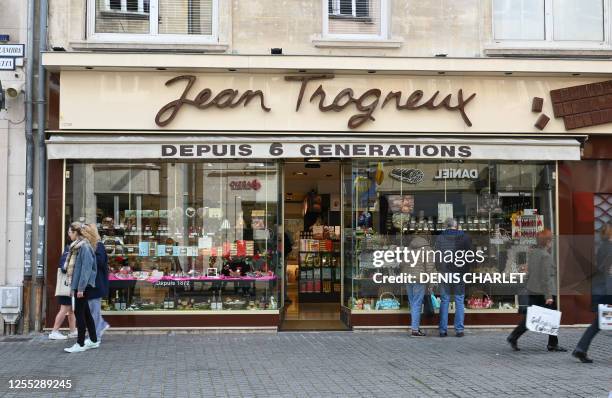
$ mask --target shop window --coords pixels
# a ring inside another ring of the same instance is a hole
[[[388,0],[324,0],[324,11],[324,37],[331,38],[364,39],[385,39],[387,36],[388,14]]]
[[[445,232],[447,219],[454,219],[458,229],[469,238],[476,260],[466,266],[465,271],[474,274],[505,275],[522,272],[536,256],[531,254],[536,250],[538,234],[546,229],[554,230],[555,207],[553,171],[554,164],[519,162],[420,162],[356,160],[346,166],[343,181],[345,217],[344,260],[345,275],[343,304],[355,312],[380,311],[408,311],[407,285],[395,279],[404,274],[414,275],[417,279],[427,283],[439,300],[440,284],[426,279],[421,280],[421,273],[428,275],[444,272],[436,258],[438,254],[432,253],[429,261],[419,261],[415,267],[393,255],[397,249],[423,250],[438,250],[439,236]],[[467,283],[465,303],[468,313],[490,313],[501,312],[516,313],[525,284],[490,283]],[[557,265],[542,274],[548,276],[546,282],[556,286]],[[400,308],[392,308],[394,298]],[[389,253],[387,258],[381,257],[380,253]]]
[[[65,225],[73,221],[96,224],[109,259],[110,275],[110,295],[103,299],[103,310],[110,311],[140,313],[147,311],[169,311],[274,310],[278,309],[280,269],[277,246],[278,198],[277,165],[273,163],[92,163],[68,162],[66,176]]]
[[[609,0],[493,0],[492,16],[493,24],[493,40],[498,43],[520,47],[590,47],[603,45],[608,39],[610,25],[608,20],[609,6]]]
[[[89,35],[92,39],[124,41],[149,42],[208,42],[216,40],[217,30],[218,0],[89,0],[88,6],[89,22]]]

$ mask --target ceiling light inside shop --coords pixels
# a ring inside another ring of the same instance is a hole
[[[306,172],[298,171],[299,172],[294,172],[293,175],[296,176],[306,176],[307,174]]]
[[[310,158],[306,160],[308,161],[306,162],[319,162],[322,160],[318,158]]]

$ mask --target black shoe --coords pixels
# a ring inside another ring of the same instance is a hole
[[[447,337],[447,332],[440,332],[439,335],[441,337]]]
[[[506,339],[509,344],[510,344],[513,351],[520,351],[520,348],[518,347],[517,340],[514,339],[510,337],[509,337]]]
[[[564,348],[557,345],[555,346],[547,345],[547,350],[550,352],[567,352],[567,349]]]
[[[456,334],[456,338],[457,337],[459,338],[464,337],[464,332],[457,332]]]
[[[593,360],[589,358],[588,357],[586,353],[587,352],[583,352],[575,350],[574,350],[572,354],[572,356],[578,359],[583,363],[593,363]]]
[[[412,331],[411,334],[412,337],[422,337],[426,336],[426,333],[419,329],[418,331]]]

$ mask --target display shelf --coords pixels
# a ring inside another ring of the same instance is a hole
[[[113,274],[109,274],[109,282],[118,281],[140,281],[154,283],[161,281],[184,281],[207,282],[221,282],[260,281],[273,281],[277,279],[277,275],[270,275],[259,277],[227,277],[223,276],[215,277],[178,277],[164,276],[157,278],[145,278],[145,279],[133,277],[125,278],[117,277]]]
[[[348,307],[345,307],[353,313],[356,314],[410,314],[410,308],[401,308],[398,310],[364,310],[352,309]],[[490,314],[509,313],[516,314],[519,309],[494,309],[496,308],[488,309],[468,309],[466,308],[464,312],[466,314],[485,314],[492,313]],[[449,314],[454,314],[455,311],[449,309]],[[439,315],[439,310],[436,310],[435,313]]]
[[[109,316],[113,316],[117,315],[121,316],[132,315],[183,315],[187,314],[192,315],[237,315],[260,314],[272,314],[276,315],[280,313],[279,310],[263,310],[259,309],[249,310],[179,310],[165,310],[162,309],[158,310],[133,310],[111,311],[101,311],[102,315]]]

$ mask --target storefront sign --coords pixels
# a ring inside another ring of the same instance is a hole
[[[23,58],[24,56],[24,44],[1,44],[0,47],[0,57],[6,57]]]
[[[254,180],[248,181],[245,180],[241,181],[232,181],[228,184],[232,190],[253,190],[258,191],[261,187],[262,186],[259,180],[255,179]]]
[[[356,128],[370,120],[375,121],[373,114],[377,107],[382,96],[382,91],[376,87],[368,90],[357,96],[352,88],[344,88],[337,94],[331,103],[325,104],[326,94],[323,85],[319,85],[308,101],[312,102],[318,98],[318,107],[321,112],[326,112],[330,111],[339,112],[352,105],[360,112],[350,117],[348,121],[348,127],[352,129]],[[457,104],[451,106],[452,94],[447,95],[437,103],[435,102],[440,92],[437,91],[431,95],[427,101],[419,103],[426,96],[422,90],[413,90],[402,105],[402,91],[389,91],[382,102],[381,109],[390,102],[394,101],[396,110],[417,110],[423,108],[434,110],[441,108],[452,111],[459,111],[466,125],[473,126],[465,111],[465,107],[477,94],[471,94],[467,99],[463,99],[463,90],[459,89],[457,95]],[[334,75],[321,75],[317,76],[285,76],[286,81],[300,81],[301,85],[296,105],[296,112],[299,111],[308,83],[313,81],[325,79],[333,79]]]
[[[343,143],[327,143],[321,144],[307,143],[303,144],[297,143],[272,143],[268,144],[183,144],[179,145],[167,144],[161,145],[160,158],[293,158],[316,157],[333,157],[337,158],[354,157],[419,158],[471,158],[471,147],[467,145],[449,145],[431,144],[427,145],[411,144],[387,144],[355,143],[351,144]]]
[[[7,70],[11,71],[15,70],[15,58],[0,58],[0,70]]]
[[[162,107],[158,112],[155,118],[156,124],[161,127],[168,125],[176,116],[183,105],[187,105],[192,106],[198,109],[206,109],[211,107],[215,107],[220,109],[229,108],[235,108],[242,104],[246,107],[253,98],[259,98],[260,106],[264,111],[268,112],[271,110],[264,104],[264,93],[260,90],[246,90],[241,96],[238,90],[230,89],[225,89],[221,91],[214,96],[212,90],[206,87],[202,90],[192,99],[187,98],[189,92],[196,81],[196,76],[190,75],[181,75],[169,80],[164,84],[167,86],[172,85],[176,82],[182,80],[187,81],[187,84],[179,99],[171,101]]]
[[[242,159],[325,158],[370,158],[405,159],[490,160],[494,159],[517,160],[580,160],[580,143],[574,139],[547,139],[431,138],[413,137],[383,138],[339,137],[285,137],[283,143],[276,141],[280,137],[233,137],[213,136],[189,137],[160,139],[159,137],[125,136],[120,137],[95,135],[86,136],[69,134],[52,136],[47,142],[48,159],[227,159],[238,160]],[[426,173],[432,177],[439,169],[435,168]],[[385,179],[384,182],[396,179]],[[384,173],[389,174],[391,169]]]
[[[242,93],[234,89],[223,89],[215,95],[210,88],[204,88],[192,99],[188,98],[191,89],[197,80],[196,76],[190,75],[181,75],[168,80],[164,85],[169,86],[184,79],[187,83],[180,97],[164,105],[156,114],[155,123],[161,127],[169,125],[174,119],[184,105],[191,106],[201,110],[214,107],[220,109],[235,108],[241,105],[245,108],[254,98],[258,99],[261,109],[266,112],[270,112],[271,108],[266,106],[263,90],[247,90]],[[322,112],[339,112],[349,107],[353,107],[358,113],[351,116],[348,120],[348,127],[352,129],[359,127],[370,120],[375,121],[374,114],[383,95],[383,90],[376,88],[371,88],[358,95],[352,88],[345,88],[339,91],[331,102],[325,103],[327,93],[322,84],[310,95],[309,103],[318,99],[318,109]],[[467,127],[473,125],[465,111],[466,105],[475,98],[475,93],[464,99],[462,89],[458,89],[456,105],[451,105],[453,94],[449,94],[438,100],[440,91],[434,92],[426,101],[422,102],[426,96],[423,91],[418,89],[411,92],[402,104],[402,91],[389,90],[381,104],[381,109],[391,102],[395,104],[395,109],[399,111],[424,109],[434,110],[442,108],[451,111],[458,111]],[[315,76],[285,76],[285,81],[297,81],[301,82],[299,93],[296,102],[295,112],[299,112],[309,82],[313,81],[334,79],[334,75],[317,75]]]
[[[475,180],[479,178],[479,174],[477,169],[462,169],[459,168],[455,169],[439,169],[437,174],[433,178],[434,180],[455,179],[470,179]]]

